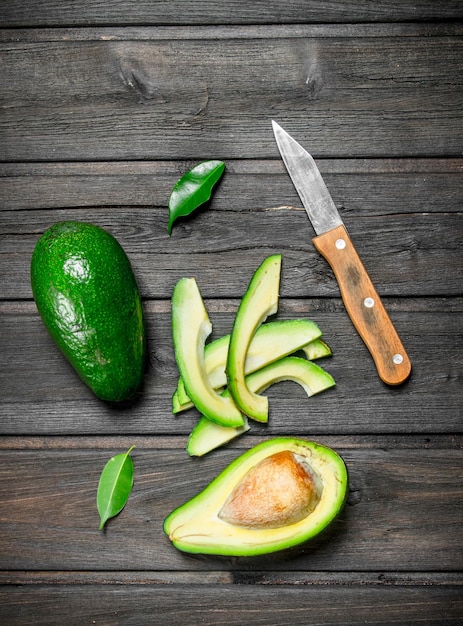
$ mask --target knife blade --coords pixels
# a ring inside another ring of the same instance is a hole
[[[312,240],[316,248],[324,257],[332,268],[338,283],[343,301],[350,318],[373,358],[379,376],[384,383],[391,385],[401,384],[409,377],[411,370],[411,362],[391,320],[358,254],[312,156],[277,123],[272,121],[273,129],[277,145],[284,163],[317,235]]]

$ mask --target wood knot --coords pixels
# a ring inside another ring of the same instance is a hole
[[[136,96],[139,102],[144,103],[152,102],[163,103],[165,99],[159,86],[158,81],[149,76],[144,70],[138,67],[133,63],[121,61],[120,66],[120,74],[124,83]]]
[[[322,78],[319,72],[309,73],[306,79],[305,84],[306,82],[307,93],[310,100],[314,100],[317,99],[320,92],[322,88],[323,84]]]

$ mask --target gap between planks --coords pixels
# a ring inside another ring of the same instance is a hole
[[[382,297],[389,311],[406,312],[422,311],[455,313],[463,312],[463,298],[458,296],[451,296],[447,297],[415,297],[411,298],[397,297]],[[341,298],[329,297],[327,298],[281,298],[279,305],[279,314],[298,314],[302,311],[306,316],[312,312],[321,312],[325,310],[332,312],[345,310]],[[30,300],[6,300],[0,301],[0,315],[39,315],[35,303],[32,299]],[[204,298],[207,310],[212,313],[234,313],[238,309],[240,298],[235,299],[227,298]],[[171,303],[169,299],[144,299],[143,304],[145,312],[149,314],[171,313]]]
[[[282,24],[244,25],[168,26],[120,26],[108,27],[34,28],[0,29],[0,42],[22,43],[33,42],[53,42],[100,41],[104,42],[121,41],[206,40],[256,39],[321,38],[355,38],[380,37],[384,38],[407,37],[440,37],[459,36],[463,31],[463,26],[456,20],[455,22],[419,23],[410,22],[394,23],[334,24],[316,24],[286,25]]]
[[[56,436],[0,436],[0,450],[34,451],[39,450],[100,450],[127,449],[132,445],[141,450],[164,449],[184,449],[186,436],[180,435],[150,436],[136,435],[112,435],[104,436],[100,435]],[[356,449],[431,449],[436,450],[463,449],[463,435],[451,434],[430,434],[424,435],[330,435],[319,437],[320,442],[339,450]],[[239,439],[229,444],[229,449],[247,449],[263,441],[259,436],[248,436],[245,441]]]
[[[132,175],[164,175],[180,176],[197,161],[193,160],[157,161],[126,160],[117,161],[33,162],[10,162],[0,163],[0,177],[47,176],[75,176],[102,175],[109,176]],[[389,174],[398,173],[402,174],[411,173],[463,173],[463,159],[443,157],[421,158],[398,158],[318,158],[317,164],[321,172],[327,174],[351,174],[380,173]],[[235,174],[252,175],[260,174],[271,175],[288,175],[281,159],[277,159],[248,159],[242,160],[228,159],[226,163],[228,171]]]
[[[437,572],[314,572],[280,571],[276,572],[255,570],[234,570],[230,571],[183,571],[129,571],[125,572],[113,571],[90,572],[84,571],[0,571],[0,585],[52,585],[56,586],[77,585],[172,585],[185,584],[207,586],[214,584],[222,585],[295,586],[327,586],[331,585],[366,586],[463,586],[463,576],[458,572],[447,573]]]

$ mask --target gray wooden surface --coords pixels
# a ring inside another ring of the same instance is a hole
[[[304,626],[315,624],[460,624],[463,618],[462,568],[462,412],[463,336],[462,209],[463,2],[229,2],[53,2],[4,0],[0,9],[0,344],[0,622],[10,625],[99,624],[240,624]],[[200,460],[187,457],[184,446],[198,414],[172,415],[170,403],[177,377],[170,330],[170,295],[178,278],[195,275],[205,299],[216,337],[228,332],[252,273],[266,255],[278,252],[284,255],[278,318],[308,317],[318,323],[334,354],[322,364],[336,378],[336,387],[309,400],[296,384],[282,383],[270,389],[270,422]],[[336,449],[347,462],[351,487],[345,510],[327,532],[294,553],[246,559],[191,557],[176,551],[162,532],[162,521],[171,510],[193,496],[245,449],[277,434],[312,438]],[[143,387],[135,399],[116,408],[96,399],[59,354],[37,314],[30,287],[29,263],[36,240],[49,225],[63,219],[90,221],[114,233],[131,259],[142,294],[148,329],[148,365]],[[313,232],[278,154],[270,123],[274,118],[313,153],[338,208],[412,359],[412,379],[398,388],[386,387],[377,377],[372,360],[346,314],[331,270],[312,245]],[[222,158],[228,167],[210,203],[167,235],[167,201],[174,182],[191,166],[207,158]],[[135,486],[125,510],[101,532],[95,502],[99,474],[107,459],[134,444]]]

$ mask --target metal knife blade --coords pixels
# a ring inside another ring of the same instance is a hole
[[[311,155],[280,126],[276,122],[272,121],[275,138],[282,158],[317,235],[312,241],[317,249],[329,263],[336,277],[344,304],[353,323],[373,357],[379,376],[386,384],[395,385],[402,383],[409,377],[411,370],[411,362],[374,286],[353,244],[315,162]]]

